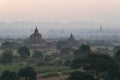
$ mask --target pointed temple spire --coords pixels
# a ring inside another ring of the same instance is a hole
[[[71,33],[70,37],[67,39],[70,41],[74,41],[75,40],[73,34]]]
[[[36,25],[35,32],[35,33],[39,33],[37,26]]]

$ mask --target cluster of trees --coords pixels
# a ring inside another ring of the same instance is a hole
[[[21,68],[17,73],[15,72],[10,71],[8,70],[4,71],[0,77],[0,80],[19,80],[23,79],[28,80],[36,80],[36,75],[37,75],[35,70],[31,67],[23,67],[25,68]]]
[[[114,55],[108,55],[108,53],[105,54],[97,53],[92,52],[90,46],[86,45],[82,45],[77,49],[76,49],[68,47],[63,48],[59,50],[59,53],[57,53],[49,55],[43,55],[42,52],[38,51],[34,51],[34,54],[32,54],[32,58],[35,59],[42,59],[36,64],[42,65],[46,65],[46,63],[50,65],[52,65],[54,64],[58,66],[62,66],[62,65],[66,66],[70,66],[74,70],[67,79],[68,80],[120,80],[120,69],[119,65],[120,61],[120,46],[114,47],[113,51]],[[1,80],[19,80],[21,78],[25,78],[25,80],[36,80],[36,75],[37,75],[35,71],[32,67],[26,67],[21,69],[17,72],[17,73],[9,71],[4,71],[1,76],[0,79]],[[1,59],[0,60],[2,64],[6,64],[11,63],[14,61],[13,55],[11,50],[5,50],[2,55]],[[18,48],[18,50],[17,51],[21,59],[26,59],[30,57],[31,57],[30,50],[26,47],[25,46]],[[8,77],[5,77],[6,76]]]
[[[56,65],[61,66],[59,65],[69,66],[70,63],[71,65],[71,61],[74,57],[74,55],[76,55],[80,53],[80,54],[82,53],[86,53],[91,52],[91,51],[90,47],[86,45],[83,45],[79,47],[80,48],[76,50],[73,48],[67,47],[60,50],[59,53],[53,53],[49,55],[44,55],[41,51],[37,50],[33,51],[33,54],[31,54],[29,48],[25,47],[26,46],[21,47],[20,46],[17,50],[18,55],[17,56],[14,55],[12,50],[4,50],[0,59],[0,62],[5,65],[8,64],[9,64],[15,61],[16,57],[17,57],[18,60],[19,58],[19,61],[26,61],[30,58],[35,61],[38,61],[36,62],[35,63],[40,66],[41,64],[42,66],[49,65],[54,65],[58,66]]]
[[[19,47],[17,50],[17,54],[13,54],[13,50],[9,49],[11,50],[7,50],[7,49],[3,51],[1,57],[0,58],[0,62],[4,65],[14,63],[16,61],[18,62],[16,63],[23,61],[29,63],[27,64],[31,63],[29,64],[35,64],[39,66],[56,65],[56,66],[59,65],[63,65],[64,61],[63,59],[64,59],[64,57],[65,57],[70,56],[69,53],[74,49],[70,48],[66,48],[62,50],[60,54],[58,53],[53,53],[49,55],[46,55],[41,52],[42,51],[37,50],[33,50],[33,53],[30,52],[30,49],[24,46],[23,47]],[[63,53],[66,53],[67,50],[67,54],[65,54]],[[62,55],[64,55],[66,56],[62,57],[64,56]],[[32,63],[30,62],[33,61]]]
[[[3,49],[16,49],[20,47],[21,45],[22,47],[22,44],[17,42],[6,41],[2,43],[0,48]]]
[[[119,80],[120,78],[120,68],[117,62],[116,61],[116,60],[109,56],[104,54],[98,54],[94,53],[90,54],[84,54],[80,56],[75,59],[74,60],[72,66],[71,64],[71,68],[78,70],[70,74],[70,78],[69,76],[68,80],[79,80],[77,79],[82,80],[89,80],[87,79],[91,80]],[[89,78],[90,76],[90,79]]]
[[[19,56],[15,56],[17,55],[13,54],[13,50],[11,49],[7,49],[3,51],[1,57],[0,58],[0,62],[5,65],[8,64],[13,63],[15,61],[15,57],[19,57],[20,59],[24,60],[30,57],[31,55],[30,51],[27,47],[23,46],[23,47],[18,48],[17,52]],[[34,51],[34,55],[33,53],[32,58],[36,58],[43,59],[43,54],[39,51]]]
[[[71,73],[69,77],[68,76],[67,80],[120,80],[120,66],[119,68],[120,64],[119,66],[120,60],[120,46],[118,46],[113,49],[114,55],[112,56],[106,54],[96,53],[91,52],[90,47],[87,46],[89,45],[85,45],[83,46],[82,46],[78,49],[75,51],[75,57],[73,61],[72,60],[71,68],[75,70],[75,71]],[[82,48],[83,47],[85,48]]]

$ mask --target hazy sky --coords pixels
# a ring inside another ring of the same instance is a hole
[[[118,24],[120,25],[120,0],[0,0],[0,21],[5,21],[9,22],[16,21],[23,21],[46,22],[54,22],[58,21],[63,22],[80,21],[85,21],[105,23]]]

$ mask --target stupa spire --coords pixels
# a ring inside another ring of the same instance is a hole
[[[36,25],[35,32],[36,33],[38,33],[39,32],[37,27]]]

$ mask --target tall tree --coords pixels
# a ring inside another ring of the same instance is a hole
[[[21,59],[22,58],[26,58],[30,56],[30,50],[25,46],[21,47],[16,51],[20,54]]]
[[[36,71],[31,67],[24,67],[26,68],[21,68],[18,72],[18,76],[22,78],[25,78],[25,80],[36,80]]]
[[[82,55],[80,54],[91,53],[91,49],[89,45],[83,45],[85,44],[81,45],[78,49],[74,51],[74,55],[77,56]]]
[[[20,80],[16,73],[14,72],[8,71],[4,71],[1,76],[0,79],[1,80]]]
[[[114,54],[118,52],[119,50],[120,52],[120,46],[116,46],[113,48],[113,52]]]
[[[1,63],[5,65],[6,64],[14,62],[13,61],[13,54],[12,50],[6,50],[2,53],[1,62]]]

